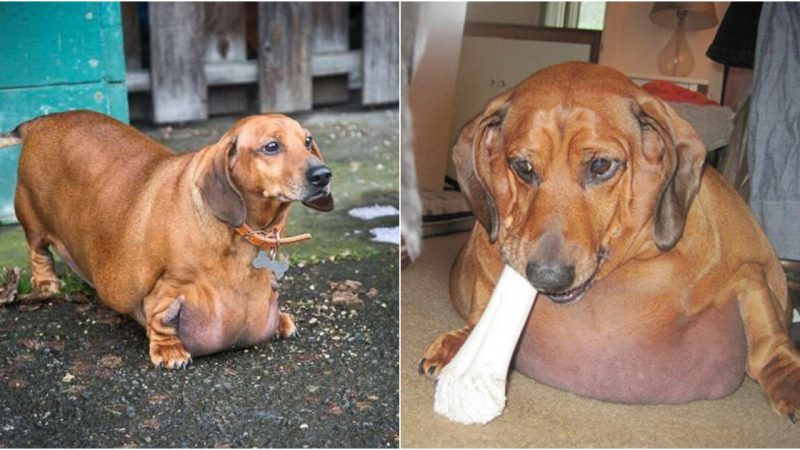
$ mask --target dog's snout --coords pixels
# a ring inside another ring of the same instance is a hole
[[[569,289],[573,282],[575,277],[575,267],[571,265],[552,264],[529,262],[526,268],[526,275],[531,284],[538,290],[547,293],[556,293],[563,292]]]
[[[332,173],[328,167],[323,165],[319,165],[310,168],[306,173],[307,180],[314,186],[321,188],[326,186],[329,184]]]

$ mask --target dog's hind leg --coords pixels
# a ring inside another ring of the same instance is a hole
[[[55,273],[54,266],[54,260],[49,248],[49,243],[41,238],[35,241],[27,243],[28,251],[31,263],[31,282],[33,290],[43,294],[56,294],[60,292],[61,282]]]
[[[60,291],[61,283],[55,272],[53,256],[49,249],[51,242],[45,229],[31,209],[24,189],[18,189],[16,194],[15,207],[17,216],[23,227],[26,243],[31,265],[31,282],[33,290],[43,294],[56,294]]]
[[[789,338],[788,329],[790,318],[786,298],[781,298],[770,288],[760,267],[749,266],[742,269],[749,272],[740,278],[740,284],[736,286],[740,312],[746,333],[748,349],[747,362],[747,374],[760,384],[774,410],[779,414],[795,422],[800,414],[800,355]]]
[[[48,248],[47,244],[40,246],[34,246],[29,243],[28,248],[31,261],[31,268],[32,274],[31,279],[31,283],[34,290],[44,294],[56,294],[60,292],[61,283],[54,271],[54,259]]]

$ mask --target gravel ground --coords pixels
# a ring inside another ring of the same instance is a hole
[[[379,254],[360,258],[343,258],[293,268],[281,282],[282,309],[294,315],[300,332],[299,338],[262,344],[256,347],[199,358],[183,371],[156,370],[149,362],[145,332],[133,320],[115,313],[93,301],[88,302],[48,301],[30,312],[24,303],[0,308],[0,447],[398,447],[398,254],[395,246],[385,246]],[[363,284],[357,291],[362,306],[334,306],[328,281],[356,280]]]

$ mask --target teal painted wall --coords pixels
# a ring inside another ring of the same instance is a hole
[[[68,110],[89,109],[109,115],[128,123],[128,111],[120,5],[116,2],[30,3],[0,3],[0,79],[0,132],[9,132],[20,123],[42,115]],[[13,200],[20,146],[0,148],[0,222],[14,222]]]

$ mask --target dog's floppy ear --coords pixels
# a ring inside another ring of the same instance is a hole
[[[491,183],[490,156],[490,145],[500,132],[507,109],[507,100],[511,95],[507,92],[491,100],[482,112],[463,127],[453,147],[453,158],[461,188],[472,211],[476,218],[487,231],[491,243],[495,242],[499,233],[499,217],[496,202],[490,189]]]
[[[235,159],[237,151],[236,138],[224,139],[212,149],[214,153],[210,164],[205,167],[196,183],[204,202],[216,218],[234,227],[239,227],[244,223],[246,215],[245,203],[241,194],[232,181],[230,171],[232,163]]]
[[[320,211],[327,212],[331,211],[334,207],[334,201],[331,193],[313,200],[301,202],[303,205]],[[324,161],[323,157],[318,147],[315,138],[312,142],[311,153],[322,161]]]
[[[643,128],[651,127],[660,137],[659,148],[644,148],[645,156],[648,160],[660,160],[668,177],[663,186],[654,211],[654,240],[658,248],[663,251],[671,250],[682,236],[691,204],[699,190],[706,150],[704,145],[691,125],[677,114],[674,109],[655,97],[649,97],[639,102],[642,111],[638,118]]]

